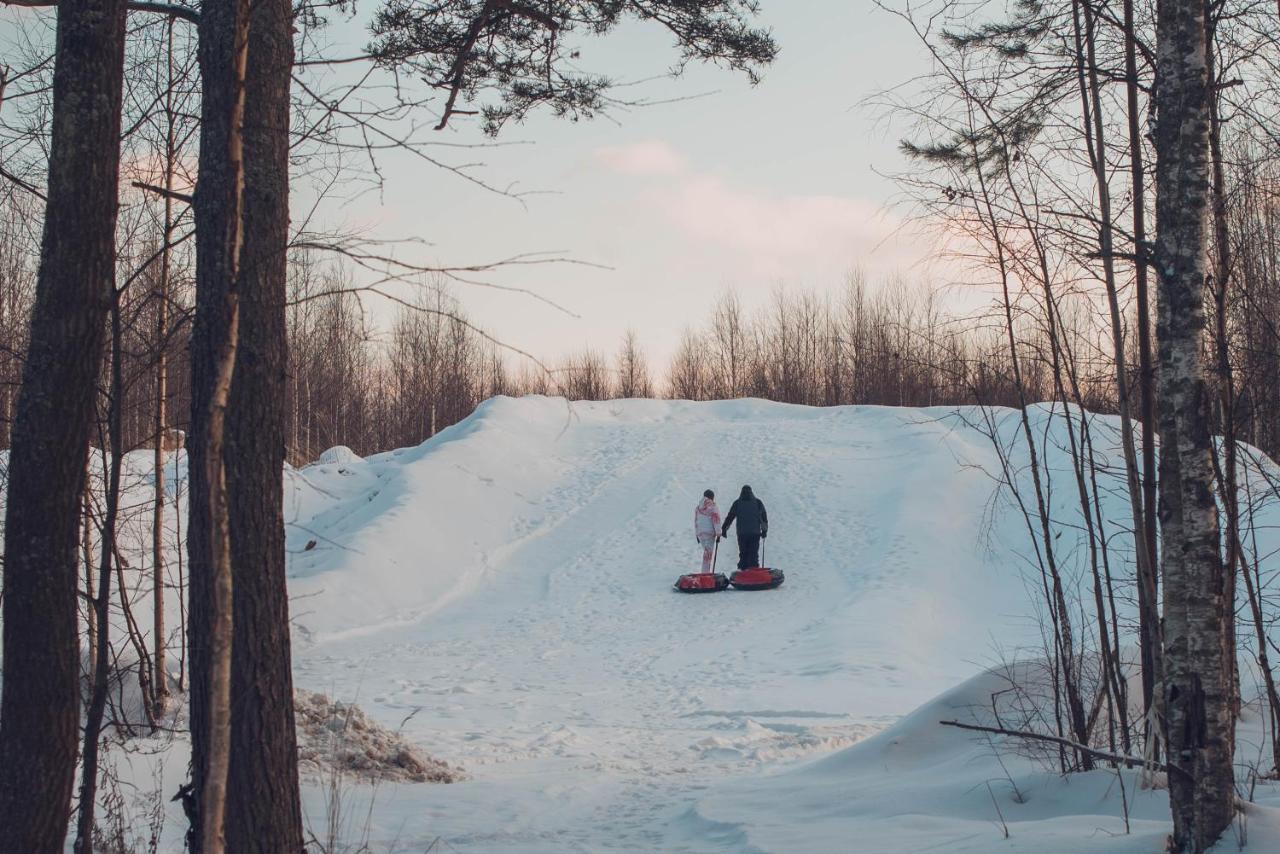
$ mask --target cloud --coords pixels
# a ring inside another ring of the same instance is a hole
[[[874,272],[904,272],[920,260],[920,248],[900,234],[902,221],[872,202],[859,198],[816,193],[775,194],[733,184],[717,176],[686,176],[679,180],[643,190],[640,199],[686,239],[686,251],[717,255],[723,262],[732,257],[734,267],[759,275],[782,278],[824,279],[834,281],[855,266]]]
[[[595,161],[612,173],[650,179],[629,189],[631,213],[668,234],[667,253],[694,267],[736,278],[743,276],[836,281],[855,266],[874,273],[909,272],[927,250],[904,229],[902,220],[874,202],[854,196],[799,192],[773,193],[723,176],[701,173],[684,154],[665,141],[655,139],[595,149]]]
[[[653,193],[658,205],[670,220],[689,234],[742,251],[753,252],[765,251],[782,255],[797,255],[821,251],[835,244],[849,244],[860,236],[877,217],[873,207],[858,200],[827,195],[798,195],[772,196],[734,187],[716,177],[701,177]]]
[[[630,175],[649,176],[676,176],[684,173],[688,167],[687,159],[666,142],[659,140],[647,140],[624,145],[599,147],[594,152],[595,159],[613,172]]]

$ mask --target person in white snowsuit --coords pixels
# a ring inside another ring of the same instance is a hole
[[[714,500],[714,492],[709,489],[704,492],[703,498],[695,510],[695,533],[699,544],[703,550],[702,568],[700,572],[707,573],[712,572],[712,565],[715,546],[720,537],[721,517]]]

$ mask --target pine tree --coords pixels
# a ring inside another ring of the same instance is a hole
[[[0,822],[5,850],[52,854],[63,850],[77,755],[79,712],[79,657],[77,599],[80,506],[108,313],[113,299],[126,6],[123,0],[64,0],[58,11],[47,201],[30,341],[12,438],[4,545],[3,697],[0,701]]]

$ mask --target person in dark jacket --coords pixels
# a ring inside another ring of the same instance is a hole
[[[750,485],[743,485],[739,498],[733,502],[722,528],[722,536],[727,537],[729,528],[736,520],[739,555],[738,569],[754,568],[759,566],[759,548],[761,539],[767,538],[768,524],[767,514],[763,502],[755,496]]]

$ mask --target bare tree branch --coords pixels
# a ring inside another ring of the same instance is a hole
[[[1096,749],[1064,737],[1027,731],[1012,730],[998,727],[944,720],[939,722],[940,725],[973,731],[1001,735],[1024,740],[1048,742],[1072,749],[1100,760],[1117,763],[1132,768],[1154,769],[1165,772],[1186,773],[1183,769],[1158,762],[1148,762],[1142,758]]]
[[[132,11],[148,12],[172,16],[193,23],[199,23],[199,12],[191,7],[159,2],[148,2],[148,0],[131,0],[127,4],[127,8]],[[6,5],[33,8],[45,8],[57,6],[57,0],[0,0]]]

